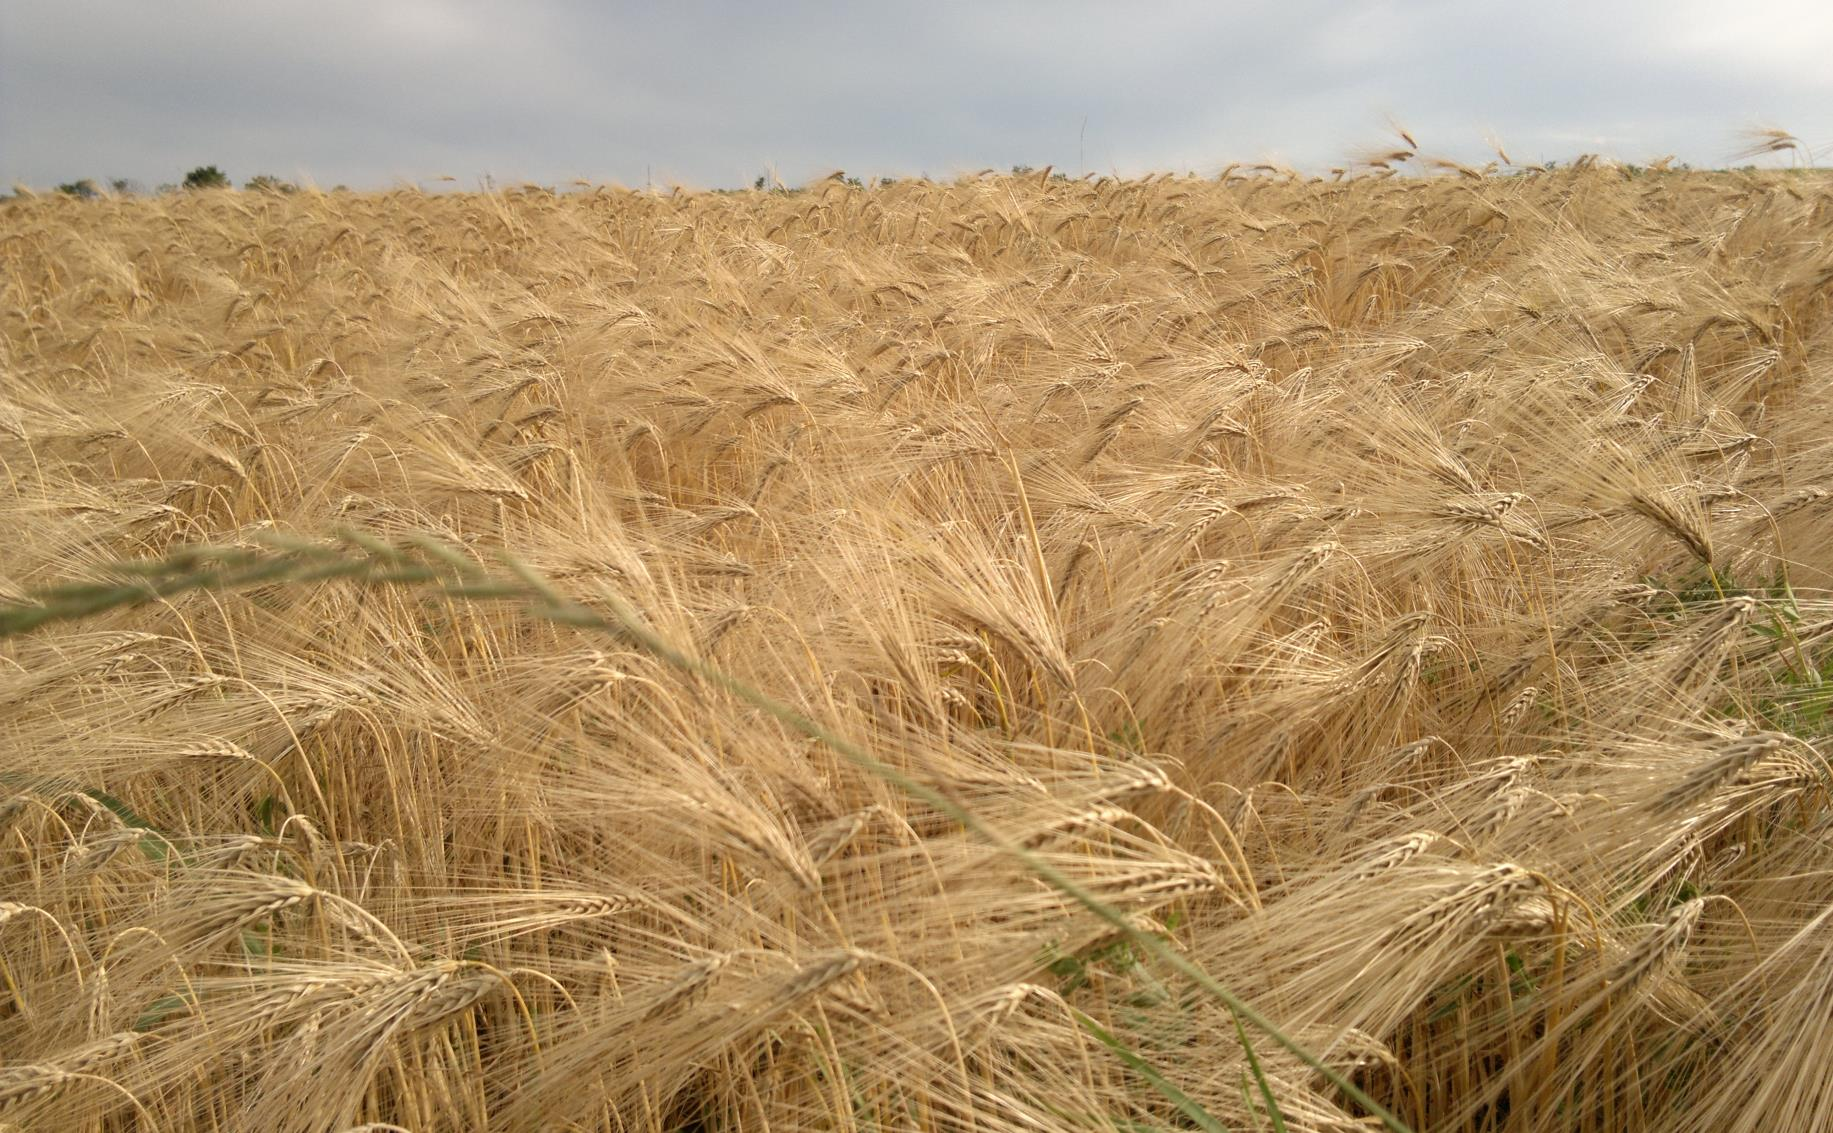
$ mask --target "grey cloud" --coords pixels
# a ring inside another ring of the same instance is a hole
[[[1833,141],[1833,110],[1822,68],[1802,64],[1833,53],[1833,23],[1803,4],[1716,5],[1450,2],[1215,4],[982,3],[901,5],[614,4],[542,0],[508,3],[323,0],[312,5],[164,0],[159,4],[74,1],[0,6],[0,180],[39,185],[85,176],[170,181],[195,164],[216,163],[240,179],[260,171],[368,186],[441,174],[546,180],[676,178],[699,184],[742,184],[770,162],[790,181],[840,167],[864,174],[940,173],[1019,162],[1077,167],[1083,120],[1087,169],[1198,168],[1269,156],[1320,169],[1384,138],[1384,115],[1406,122],[1429,151],[1482,161],[1491,129],[1523,160],[1600,149],[1631,161],[1670,151],[1697,163],[1722,163],[1740,127],[1766,117],[1816,143]],[[1749,21],[1777,22],[1787,30],[1765,38]]]

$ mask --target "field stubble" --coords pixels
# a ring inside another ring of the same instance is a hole
[[[120,561],[338,531],[513,555],[586,610],[615,602],[684,653],[788,704],[972,813],[1202,966],[1418,1130],[1743,1130],[1833,1128],[1833,831],[1825,747],[1833,685],[1833,184],[1820,174],[1650,174],[1599,166],[1507,177],[1055,181],[1039,176],[778,193],[192,194],[153,199],[17,200],[0,207],[0,602],[118,574]],[[1183,1120],[1097,1029],[1231,1128],[1363,1129],[1367,1116],[1302,1061],[1257,1039],[1263,1093],[1230,1014],[962,825],[742,698],[621,638],[440,589],[328,579],[198,591],[38,627],[0,644],[0,1123],[35,1129],[1134,1129]]]

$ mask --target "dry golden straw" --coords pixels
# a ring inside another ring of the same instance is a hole
[[[1082,1130],[1187,1127],[1350,1131],[1386,1112],[1417,1131],[1810,1129],[1833,1112],[1827,735],[1833,728],[1833,180],[1813,169],[1740,175],[1580,164],[1507,174],[1430,159],[1407,137],[1332,180],[1233,166],[1220,179],[999,177],[771,192],[211,193],[0,204],[0,1127],[30,1129]]]

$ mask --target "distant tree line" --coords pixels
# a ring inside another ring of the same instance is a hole
[[[224,171],[213,164],[196,167],[188,172],[180,183],[163,183],[155,191],[159,193],[182,191],[233,188],[233,182]],[[249,191],[289,194],[298,191],[297,184],[269,174],[258,174],[245,182],[243,188]],[[103,195],[95,179],[85,178],[57,185],[55,191],[60,194],[90,200]],[[134,195],[141,187],[129,179],[117,178],[108,181],[108,191],[115,195]]]
[[[191,169],[179,183],[162,183],[153,191],[159,194],[187,191],[234,188],[232,179],[213,163]],[[1625,177],[1691,171],[1693,166],[1666,158],[1646,165],[1626,163],[1617,166]],[[257,174],[242,184],[245,191],[279,194],[296,193],[299,185],[271,174]],[[56,193],[83,199],[95,199],[105,194],[95,179],[85,178],[56,185]],[[837,171],[827,179],[853,188],[884,187],[897,183],[897,177],[878,177],[863,181],[860,177]],[[776,178],[773,171],[758,175],[750,187],[757,192],[792,193],[797,191]],[[1047,168],[1042,172],[1027,164],[1015,164],[1009,170],[1014,177],[1043,174],[1050,182],[1069,181],[1067,173]],[[144,192],[144,186],[124,177],[107,181],[107,192],[120,197]],[[1520,168],[1511,175],[1554,171],[1561,163],[1549,160],[1540,165]],[[1731,169],[1719,168],[1715,172],[1756,173],[1756,165],[1746,164]],[[1798,165],[1787,171],[1804,172],[1812,166]],[[718,193],[744,192],[740,189],[714,189]],[[335,185],[333,192],[347,191],[346,185]],[[495,184],[486,176],[485,187],[493,189]],[[1582,158],[1573,165],[1582,165],[1591,159]]]

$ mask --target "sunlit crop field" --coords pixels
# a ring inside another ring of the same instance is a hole
[[[781,192],[201,193],[0,204],[0,1080],[0,1127],[36,1130],[1055,1130],[1380,1128],[1371,1101],[1414,1130],[1805,1130],[1833,1124],[1833,837],[1827,740],[1833,721],[1833,179],[1819,173],[1649,173],[1585,162],[1566,171],[1312,180],[1265,171],[1131,181],[1001,177]],[[1258,1016],[1243,1018],[1180,967],[1196,966]]]

